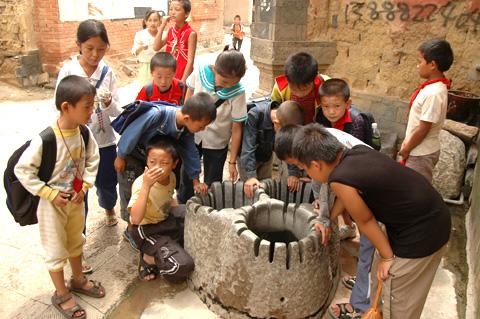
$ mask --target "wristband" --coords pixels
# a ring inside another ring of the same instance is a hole
[[[231,161],[227,162],[231,165],[235,165],[238,163],[236,162],[229,162]]]
[[[385,262],[388,262],[393,261],[396,257],[393,253],[392,257],[386,258],[382,257],[377,250],[376,253],[381,260]]]

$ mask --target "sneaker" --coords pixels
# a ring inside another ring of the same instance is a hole
[[[343,240],[355,238],[357,234],[356,227],[354,223],[352,226],[346,225],[341,226],[339,230],[339,234],[340,240]]]
[[[134,240],[131,235],[128,231],[128,229],[125,229],[124,233],[123,231],[123,236],[126,241],[127,239],[127,241],[134,250],[139,251],[139,250]]]

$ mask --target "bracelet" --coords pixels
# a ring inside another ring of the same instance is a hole
[[[235,165],[238,163],[236,162],[229,162],[231,161],[227,162],[231,165]]]
[[[378,256],[382,261],[387,262],[393,261],[396,257],[393,253],[392,257],[388,258],[385,258],[381,256],[378,252],[377,250],[376,252]]]

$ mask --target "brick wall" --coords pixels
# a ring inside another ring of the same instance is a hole
[[[34,27],[35,32],[38,36],[38,48],[40,49],[41,57],[44,66],[44,70],[52,74],[56,74],[61,66],[61,62],[76,53],[78,49],[75,42],[76,36],[76,30],[79,22],[60,22],[58,4],[57,0],[33,0],[35,8]],[[212,0],[192,0],[192,7],[191,24],[198,34],[198,48],[209,47],[219,43],[223,40],[223,0],[218,1]],[[106,55],[110,56],[129,56],[135,33],[141,29],[141,19],[120,19],[118,20],[103,20],[108,32],[110,43],[110,48]]]

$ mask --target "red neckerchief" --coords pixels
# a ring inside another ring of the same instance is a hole
[[[414,101],[422,89],[431,84],[435,83],[440,82],[444,83],[447,87],[447,89],[450,89],[451,85],[451,81],[446,78],[438,78],[434,79],[428,80],[421,84],[419,88],[412,94],[410,101],[409,111],[410,111]]]
[[[338,120],[333,126],[336,129],[343,131],[346,123],[351,123],[352,121],[350,114],[350,111],[347,109],[343,117]]]

